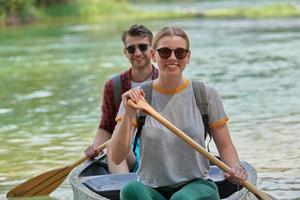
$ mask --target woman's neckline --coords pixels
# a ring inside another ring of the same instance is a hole
[[[152,87],[153,89],[153,90],[159,93],[165,94],[169,95],[179,93],[188,87],[188,86],[190,82],[188,79],[184,79],[182,83],[177,87],[173,89],[164,89],[158,86],[158,84],[154,84],[156,83],[154,81]]]

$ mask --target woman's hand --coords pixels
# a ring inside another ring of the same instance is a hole
[[[231,172],[229,173],[224,173],[225,178],[227,179],[234,184],[242,185],[243,181],[247,179],[247,173],[245,169],[239,165],[235,165],[231,168]]]
[[[145,94],[143,90],[139,88],[133,88],[126,92],[122,95],[122,100],[126,111],[128,115],[132,116],[136,114],[135,113],[136,109],[129,106],[128,104],[128,100],[130,99],[136,103],[143,97],[145,96]]]

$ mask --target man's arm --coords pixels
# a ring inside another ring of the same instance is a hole
[[[86,148],[85,153],[89,158],[94,158],[100,153],[96,151],[96,150],[98,146],[110,139],[114,128],[115,118],[115,114],[114,103],[112,93],[113,95],[113,85],[112,80],[110,80],[105,83],[103,92],[102,97],[101,116],[99,126],[93,143]]]
[[[98,129],[94,142],[85,150],[85,154],[90,158],[94,158],[94,157],[98,156],[99,152],[96,151],[97,147],[105,142],[111,138],[111,133],[103,129]],[[109,172],[113,174],[126,173],[128,173],[135,163],[135,157],[133,152],[131,151],[129,155],[128,154],[127,162],[126,160],[122,161],[119,165],[114,164],[109,158],[108,160]]]

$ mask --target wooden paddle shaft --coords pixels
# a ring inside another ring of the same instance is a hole
[[[230,173],[231,171],[230,167],[218,159],[208,152],[200,145],[182,131],[176,127],[166,119],[163,117],[156,111],[143,99],[136,104],[131,100],[128,100],[129,107],[130,106],[138,109],[142,109],[142,110],[150,115],[162,124],[177,136],[180,138],[189,145],[206,158],[225,172]],[[274,200],[270,196],[259,190],[248,181],[246,180],[241,184],[260,199],[265,200]]]
[[[154,118],[161,123],[176,135],[202,155],[206,158],[211,162],[220,168],[225,172],[229,173],[231,172],[231,168],[221,161],[214,156],[210,153],[206,151],[203,147],[196,142],[190,137],[183,132],[172,124],[167,120],[160,115],[156,113],[148,113]],[[245,182],[244,180],[243,186],[247,188],[249,190],[254,193],[256,191],[252,184],[251,184],[246,180]]]

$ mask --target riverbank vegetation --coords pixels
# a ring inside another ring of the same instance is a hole
[[[219,18],[258,18],[279,17],[299,17],[300,15],[300,8],[295,5],[296,4],[290,3],[286,3],[288,4],[275,4],[267,6],[262,7],[242,8],[228,8],[214,9],[206,11],[203,14],[204,17]]]
[[[136,1],[130,0],[76,0],[0,0],[0,26],[7,25],[16,25],[39,22],[40,23],[56,22],[65,23],[73,23],[83,22],[85,23],[105,21],[104,22],[116,21],[121,22],[125,20],[134,20],[172,18],[194,17],[217,18],[252,18],[275,17],[296,17],[300,16],[300,7],[290,2],[287,2],[283,4],[274,4],[258,7],[241,8],[234,7],[230,8],[217,8],[199,11],[195,9],[177,9],[169,11],[152,11],[142,10],[135,7]],[[169,0],[170,2],[174,2],[174,0]],[[161,1],[153,1],[157,3]]]
[[[116,21],[142,19],[171,18],[178,17],[190,17],[192,14],[174,11],[170,12],[154,12],[142,11],[134,7],[133,4],[125,0],[91,0],[87,1],[83,0],[0,0],[0,25],[17,25],[38,22],[58,22],[62,23],[65,22],[69,23],[76,22],[88,22],[111,21]]]

